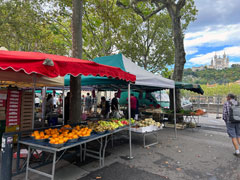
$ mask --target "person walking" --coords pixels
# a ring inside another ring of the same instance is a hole
[[[66,125],[68,122],[70,118],[70,92],[68,92],[66,98],[65,96],[64,105],[64,124]]]
[[[92,99],[89,92],[88,94],[87,92],[87,97],[85,99],[85,111],[87,111],[87,113],[91,113],[92,103]]]
[[[227,132],[229,136],[232,140],[233,145],[235,149],[235,151],[234,155],[240,157],[240,153],[239,149],[240,143],[240,123],[231,122],[230,119],[230,111],[232,106],[238,105],[238,103],[235,99],[235,96],[232,94],[228,94],[226,98],[227,98],[227,100],[224,104],[223,109],[223,120],[225,121],[227,129]]]

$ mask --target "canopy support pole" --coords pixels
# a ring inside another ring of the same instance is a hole
[[[32,129],[34,129],[35,117],[35,93],[36,79],[36,75],[34,72],[33,77],[33,87],[32,92],[33,90],[33,96],[32,94],[33,98],[32,96],[33,100],[33,106],[32,104],[33,108],[32,113],[33,113],[32,120]]]
[[[65,88],[63,85],[62,92],[63,92],[62,95],[62,114],[63,116],[62,120],[63,120],[62,124],[65,125],[65,94],[64,96],[65,92]]]
[[[131,137],[132,139],[131,134],[131,111],[130,96],[130,81],[128,84],[128,113],[129,127],[129,155],[128,159],[133,159],[132,152],[132,142],[131,139],[132,141]]]
[[[177,134],[176,123],[176,92],[174,87],[173,91],[173,95],[174,107],[174,128],[175,134],[175,138],[177,138]]]
[[[45,106],[46,100],[45,102],[46,96],[47,87],[43,87],[42,90],[42,127],[46,126],[45,125]]]

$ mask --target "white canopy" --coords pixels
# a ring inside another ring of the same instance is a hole
[[[146,70],[145,70],[131,61],[131,60],[122,55],[122,59],[125,67],[125,70],[130,73],[136,75],[136,80],[135,85],[150,86],[154,87],[169,88],[174,88],[175,84],[174,81],[163,77],[159,75],[156,75]]]
[[[136,80],[135,85],[138,86],[142,86],[156,88],[156,89],[161,88],[171,88],[171,89],[175,87],[175,85],[174,81],[163,77],[160,75],[156,75],[144,69],[133,62],[129,59],[124,56],[122,53],[110,56],[99,57],[94,59],[95,62],[106,65],[118,67],[122,69],[122,70],[130,73],[136,75]]]

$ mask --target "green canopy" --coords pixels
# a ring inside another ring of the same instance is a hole
[[[118,67],[122,69],[122,70],[130,73],[136,75],[136,81],[135,83],[131,85],[131,89],[140,89],[148,91],[154,91],[167,88],[174,88],[174,81],[169,79],[163,78],[162,76],[153,74],[152,73],[145,70],[120,53],[115,55],[110,56],[98,57],[94,59],[94,62],[101,64]],[[121,81],[114,79],[110,79],[102,77],[84,76],[82,76],[82,86],[86,86],[97,85],[101,88],[104,89],[110,87],[110,86],[116,88],[116,87],[120,88],[122,87],[118,87],[122,85],[124,86],[121,86],[126,88],[127,83],[125,81]],[[69,86],[70,82],[68,81],[70,80],[69,76],[65,76],[65,86]]]
[[[109,79],[111,78],[103,77],[96,77],[89,75],[91,76],[80,76],[82,77],[81,81],[81,85],[83,86],[100,85],[104,84],[105,85],[109,85],[113,84],[117,85],[122,84],[127,84],[127,82],[123,80]],[[66,75],[64,78],[64,85],[66,86],[70,86],[70,75]]]
[[[202,94],[203,96],[204,92],[200,85],[196,84],[187,83],[179,82],[175,82],[175,88],[178,89],[183,89],[195,92],[195,93]]]

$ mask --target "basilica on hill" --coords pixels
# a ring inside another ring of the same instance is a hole
[[[206,68],[211,69],[222,70],[220,69],[228,68],[229,66],[229,58],[225,53],[225,51],[222,57],[221,56],[217,56],[217,54],[215,54],[211,61],[211,65],[207,66],[193,67],[192,66],[192,71],[203,70]]]
[[[216,53],[214,57],[211,61],[211,65],[207,67],[210,69],[215,69],[220,70],[226,68],[230,67],[229,66],[229,57],[226,56],[226,55],[224,51],[223,57],[217,56]]]

